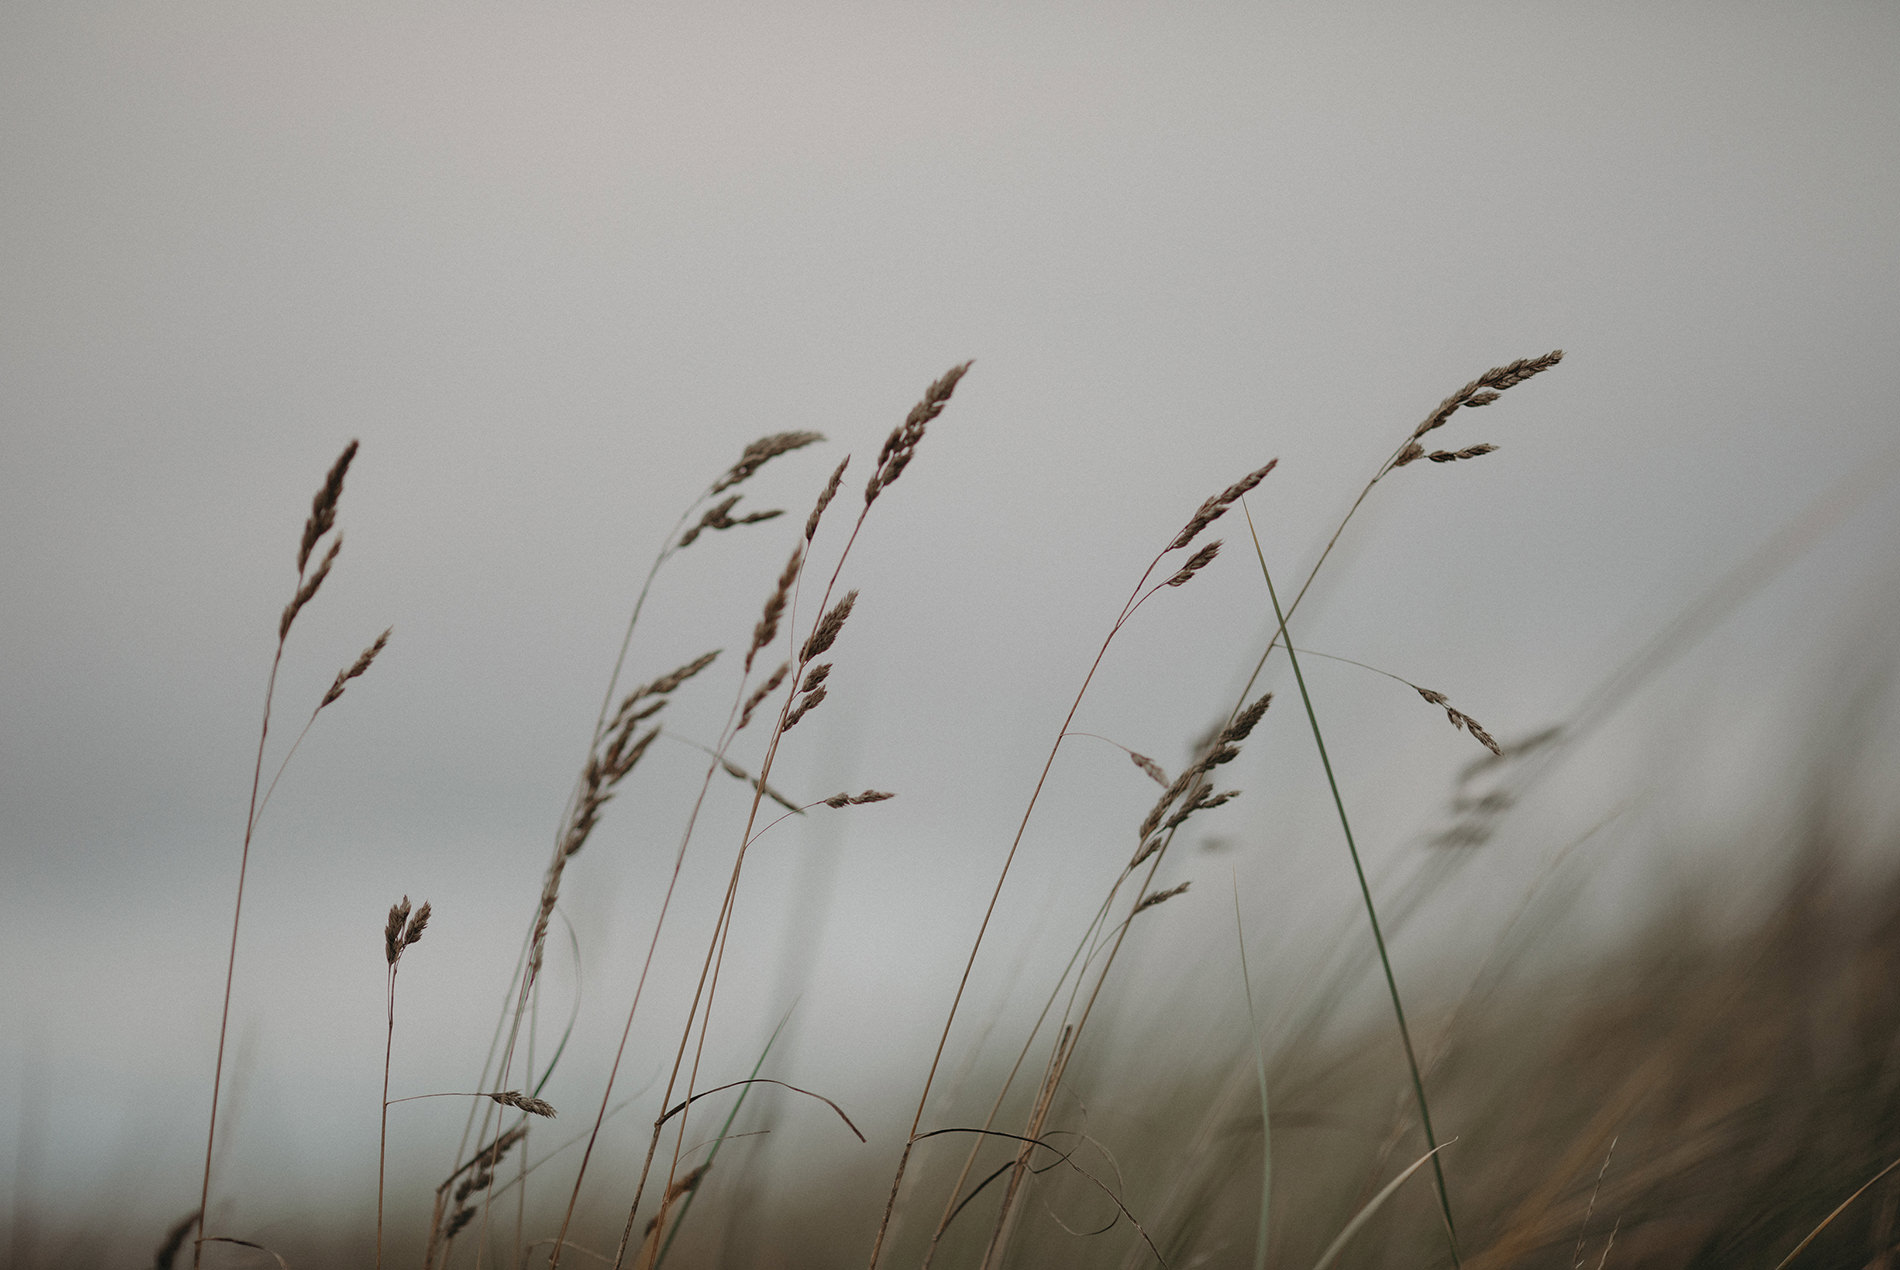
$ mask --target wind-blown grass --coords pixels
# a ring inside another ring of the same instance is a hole
[[[1000,1266],[1252,1264],[1257,1267],[1605,1265],[1890,1265],[1900,1252],[1900,1083],[1890,1041],[1900,1029],[1900,891],[1845,886],[1835,843],[1814,845],[1781,906],[1753,928],[1715,933],[1679,919],[1525,985],[1487,976],[1453,1006],[1399,988],[1437,980],[1394,937],[1418,897],[1384,894],[1363,857],[1333,763],[1351,744],[1323,723],[1301,659],[1354,660],[1292,640],[1299,606],[1374,487],[1495,454],[1490,441],[1431,451],[1427,437],[1560,363],[1556,352],[1494,367],[1439,402],[1373,472],[1285,602],[1268,560],[1279,548],[1254,538],[1269,635],[1235,655],[1252,675],[1177,773],[1111,736],[1160,792],[1094,876],[1075,874],[1089,914],[1029,1023],[1005,1040],[1006,1063],[973,1062],[973,1095],[947,1094],[939,1076],[975,1024],[1007,1033],[1014,1016],[980,1014],[970,991],[978,961],[999,956],[997,924],[1033,819],[1051,817],[1057,760],[1090,693],[1113,692],[1105,658],[1131,621],[1168,623],[1176,591],[1212,585],[1223,546],[1206,532],[1290,475],[1266,460],[1207,497],[1136,577],[1054,734],[967,944],[940,951],[961,974],[947,1001],[900,1003],[941,1017],[927,1068],[895,1074],[917,1091],[907,1128],[860,1119],[848,1091],[779,1078],[775,1039],[735,1060],[711,1040],[716,1007],[732,1013],[729,952],[746,937],[738,902],[759,839],[806,814],[877,816],[884,789],[825,794],[780,787],[783,749],[813,736],[804,720],[845,687],[852,659],[877,656],[858,636],[878,589],[843,585],[872,508],[894,491],[971,369],[965,362],[935,380],[883,443],[846,530],[836,504],[851,459],[836,464],[800,528],[777,509],[740,510],[741,489],[776,458],[821,442],[814,432],[775,432],[752,443],[679,514],[635,598],[573,789],[551,840],[485,1057],[469,1056],[470,1092],[388,1096],[398,960],[430,921],[430,907],[392,906],[385,929],[387,1014],[373,1253],[379,1264],[715,1265],[720,1231],[755,1223],[776,1264]],[[1285,717],[1257,685],[1281,650],[1350,859],[1367,934],[1342,933],[1333,969],[1297,1001],[1258,1011],[1247,914],[1234,895],[1244,1009],[1220,1016],[1193,1057],[1106,1082],[1106,1056],[1142,1047],[1108,1019],[1125,979],[1130,932],[1194,919],[1180,833],[1244,794],[1242,749]],[[629,1000],[577,1004],[620,1025],[602,1081],[587,1087],[565,1064],[573,1022],[549,1054],[534,1045],[537,997],[556,920],[599,826],[656,801],[641,763],[664,737],[705,758],[652,887],[659,897]],[[775,572],[748,630],[715,632],[691,660],[642,672],[641,618],[658,572],[711,534],[782,532],[764,556]],[[804,1234],[759,1202],[771,1180],[720,1153],[742,1133],[741,1108],[778,1097],[871,1140],[862,1163],[825,1181],[827,1200],[801,1199]],[[353,442],[321,486],[298,545],[296,587],[279,620],[239,874],[199,1212],[214,1211],[212,1161],[245,876],[262,806],[272,696],[292,625],[337,561],[336,512]],[[434,1187],[385,1170],[391,1105],[441,1095],[471,1098],[472,1111]],[[1496,736],[1443,694],[1374,666],[1448,717],[1488,772],[1518,773],[1563,751],[1559,735]],[[703,910],[675,907],[687,855],[704,855],[702,813],[733,792],[739,828],[716,861],[724,884]],[[288,1250],[230,1231],[202,1230],[192,1249],[361,1264],[372,1241]],[[635,1029],[667,1038],[663,1076],[631,1096],[617,1087]],[[650,1126],[638,1166],[602,1148],[608,1120],[630,1100]],[[1391,1007],[1384,1032],[1350,1020],[1341,1004],[1375,966]],[[384,1235],[384,1189],[432,1201],[427,1228]],[[1478,852],[1510,804],[1470,799],[1471,835],[1420,850]],[[337,676],[311,720],[369,671],[389,641],[387,631]],[[539,1149],[530,1126],[579,1103],[569,1148]],[[662,929],[700,923],[691,964],[663,960]],[[194,1212],[146,1242],[170,1266],[194,1227]],[[710,689],[727,699],[702,732],[677,721]],[[679,1015],[659,1018],[648,988],[661,980],[680,988]],[[596,1197],[615,1212],[610,1224],[582,1203]],[[688,1125],[718,1125],[711,1140],[694,1142]]]

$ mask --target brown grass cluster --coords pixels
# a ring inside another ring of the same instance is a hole
[[[878,788],[814,799],[773,788],[774,770],[797,724],[850,681],[851,660],[830,660],[855,609],[878,598],[841,584],[872,507],[898,481],[971,367],[964,361],[936,379],[884,441],[848,535],[818,535],[850,460],[838,462],[772,580],[737,670],[714,650],[623,691],[648,590],[661,567],[704,535],[772,524],[782,510],[739,512],[739,489],[775,459],[823,441],[817,432],[778,432],[755,441],[679,516],[643,584],[521,937],[519,958],[472,1092],[388,1096],[399,962],[430,926],[431,905],[392,904],[382,932],[389,991],[382,1113],[417,1097],[462,1098],[469,1113],[460,1142],[447,1143],[426,1230],[394,1233],[398,1263],[437,1267],[579,1263],[619,1266],[821,1265],[1361,1267],[1836,1266],[1896,1270],[1900,1233],[1900,879],[1851,885],[1841,844],[1814,833],[1780,901],[1752,926],[1706,922],[1688,908],[1585,960],[1533,959],[1502,943],[1491,965],[1537,969],[1483,974],[1460,995],[1416,1002],[1409,1032],[1377,908],[1396,932],[1420,905],[1362,887],[1373,939],[1345,936],[1295,1001],[1271,1008],[1252,1034],[1170,1035],[1146,1054],[1110,1021],[1135,1015],[1118,988],[1130,930],[1186,921],[1195,864],[1177,844],[1184,825],[1239,798],[1242,747],[1268,722],[1273,693],[1255,689],[1275,650],[1284,653],[1330,783],[1322,714],[1296,659],[1340,656],[1291,644],[1290,622],[1340,536],[1380,479],[1421,459],[1444,465],[1495,453],[1492,443],[1428,451],[1424,437],[1560,363],[1560,350],[1494,367],[1441,401],[1373,473],[1294,592],[1248,681],[1176,774],[1127,745],[1132,763],[1162,790],[1135,827],[1133,849],[1072,880],[1096,905],[1030,1026],[1010,1037],[993,1069],[974,1063],[953,1094],[940,1079],[948,1060],[1006,1021],[981,1015],[967,993],[1032,821],[1045,816],[1053,769],[1116,638],[1142,612],[1157,621],[1179,587],[1234,567],[1204,531],[1255,494],[1279,461],[1259,465],[1203,501],[1137,578],[1058,728],[969,943],[944,954],[962,973],[951,999],[893,1002],[895,1012],[943,1021],[906,1131],[871,1134],[873,1161],[789,1218],[768,1201],[770,1146],[737,1163],[749,1098],[822,1103],[864,1138],[839,1102],[768,1075],[773,1047],[742,1062],[709,1042],[739,918],[748,854],[763,833],[796,812],[869,806],[894,797]],[[579,1085],[556,1044],[533,1044],[539,977],[567,871],[663,735],[705,757],[671,853],[653,855],[659,904],[630,1001],[605,1003],[623,1032],[602,1087]],[[1524,772],[1528,756],[1562,757],[1559,729],[1502,743],[1445,694],[1369,665],[1408,687],[1485,748],[1454,804],[1469,830],[1431,885],[1453,885],[1516,802],[1507,780],[1480,791],[1480,776]],[[295,617],[314,600],[339,556],[338,503],[358,444],[350,442],[316,492],[297,547],[297,583],[280,619],[233,915],[233,970],[276,676]],[[150,1241],[161,1268],[191,1257],[285,1253],[220,1229],[235,1180],[214,1173],[225,1034],[221,1026],[199,1208]],[[665,1042],[664,1077],[633,1099],[653,1116],[639,1169],[598,1151],[635,1030]],[[706,912],[673,909],[687,855],[713,855],[724,891]],[[725,843],[706,841],[700,814],[735,779],[744,827]],[[675,697],[729,692],[722,722],[675,727]],[[1394,1016],[1371,1024],[1345,1008],[1382,967]],[[333,680],[319,714],[371,668],[390,640],[387,629]],[[689,965],[660,962],[661,931],[687,924],[705,950]],[[551,1099],[596,1110],[561,1154]],[[297,1249],[300,1264],[364,1262],[363,1239],[340,1238],[329,1253]],[[681,988],[683,1017],[660,1017],[645,994],[655,975]],[[1256,998],[1243,957],[1249,934],[1235,898],[1248,1019]],[[384,1260],[383,1168],[379,1166],[375,1257]],[[1259,573],[1279,611],[1267,550],[1255,539]],[[1345,797],[1333,786],[1342,830],[1358,869]],[[1218,964],[1191,968],[1195,981],[1227,976]]]

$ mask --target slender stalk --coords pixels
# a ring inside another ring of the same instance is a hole
[[[387,987],[387,1027],[381,1110],[377,1206],[376,1267],[380,1270],[383,1259],[383,1230],[386,1163],[387,1127],[389,1103],[389,1090],[393,1036],[396,968],[392,963],[388,968]]]
[[[1150,563],[1096,654],[1069,709],[1044,764],[1004,860],[964,968],[929,1069],[893,1180],[886,1207],[870,1256],[869,1270],[876,1270],[910,1158],[918,1136],[922,1115],[946,1049],[949,1036],[988,928],[1000,900],[1001,893],[1060,748],[1114,638],[1145,599],[1144,589],[1166,551]]]
[[[1262,1172],[1260,1210],[1257,1226],[1254,1270],[1265,1270],[1268,1250],[1272,1171],[1269,1095],[1265,1062],[1249,975],[1236,874],[1234,878],[1233,893],[1238,948],[1260,1099],[1262,1131]]]
[[[1405,1016],[1401,998],[1372,895],[1309,690],[1306,685],[1273,581],[1248,511],[1247,517],[1260,566],[1275,611],[1279,642],[1285,649],[1297,684],[1351,858],[1399,1030],[1427,1145],[1454,1266],[1460,1265],[1455,1225],[1446,1187],[1418,1060]]]
[[[213,1092],[199,1210],[201,1214],[208,1212],[208,1199],[223,1065],[228,1035],[228,1024],[248,857],[256,825],[262,766],[268,733],[274,687],[287,635],[287,629],[280,633],[268,680],[241,858],[221,1014]],[[204,1222],[201,1218],[199,1238],[193,1242],[193,1270],[201,1266],[202,1248],[205,1239]],[[303,575],[300,569],[299,582],[301,588]]]

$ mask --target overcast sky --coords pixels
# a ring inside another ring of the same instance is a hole
[[[875,785],[900,797],[777,831],[749,867],[735,971],[714,1032],[740,1066],[802,985],[785,1077],[841,1089],[894,1070],[902,1090],[866,1113],[889,1152],[996,870],[1068,704],[1134,579],[1204,497],[1275,456],[1280,466],[1249,500],[1276,577],[1300,577],[1369,475],[1437,401],[1489,366],[1563,347],[1562,365],[1435,435],[1497,453],[1388,477],[1343,539],[1295,639],[1439,689],[1505,740],[1566,717],[1624,658],[1777,533],[1811,518],[1800,551],[1611,721],[1506,867],[1465,881],[1502,912],[1550,849],[1620,804],[1676,789],[1665,822],[1688,832],[1763,815],[1830,667],[1892,609],[1900,368],[1900,15],[1891,5],[1058,4],[70,5],[19,0],[0,9],[0,710],[0,1017],[0,1122],[16,1141],[16,1200],[102,1194],[155,1166],[187,1181],[139,1198],[158,1221],[193,1204],[235,871],[272,643],[310,496],[345,443],[361,439],[339,515],[348,545],[286,650],[271,766],[334,674],[387,625],[391,646],[303,742],[263,822],[252,862],[233,1022],[248,1072],[230,1160],[359,1206],[376,1124],[383,910],[404,892],[437,908],[402,977],[396,1092],[468,1087],[638,583],[679,512],[759,434],[813,428],[830,440],[768,466],[741,505],[789,515],[703,540],[663,572],[631,654],[637,680],[720,646],[728,655],[668,710],[681,737],[712,742],[753,620],[826,474],[848,452],[857,489],[886,433],[939,373],[976,363],[859,540],[842,583],[862,589],[824,707],[787,740],[778,780],[805,799]],[[1143,957],[1163,984],[1227,921],[1236,884],[1254,923],[1351,914],[1349,883],[1290,681],[1277,661],[1265,685],[1286,693],[1235,778],[1248,794],[1204,823],[1229,849],[1173,861],[1165,880],[1197,883]],[[1192,737],[1229,706],[1264,644],[1266,600],[1238,515],[1214,567],[1145,607],[1106,662],[1075,724],[1178,767]],[[1080,738],[1064,750],[978,984],[1035,996],[1111,878],[1154,791],[1112,745]],[[567,899],[589,973],[566,1102],[590,1101],[702,757],[663,743],[572,868]],[[1317,661],[1309,670],[1375,861],[1416,851],[1474,743],[1392,680]],[[734,843],[730,787],[695,844],[672,978],[710,929],[709,887]],[[679,1025],[662,1000],[634,1065],[645,1080]],[[453,1139],[460,1107],[412,1106],[417,1137]]]

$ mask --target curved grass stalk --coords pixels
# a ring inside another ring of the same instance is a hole
[[[1352,1238],[1410,1177],[1429,1161],[1435,1162],[1439,1151],[1457,1140],[1453,1139],[1433,1148],[1388,1183],[1359,1210],[1322,1254],[1312,1270],[1326,1270],[1334,1264]]]

